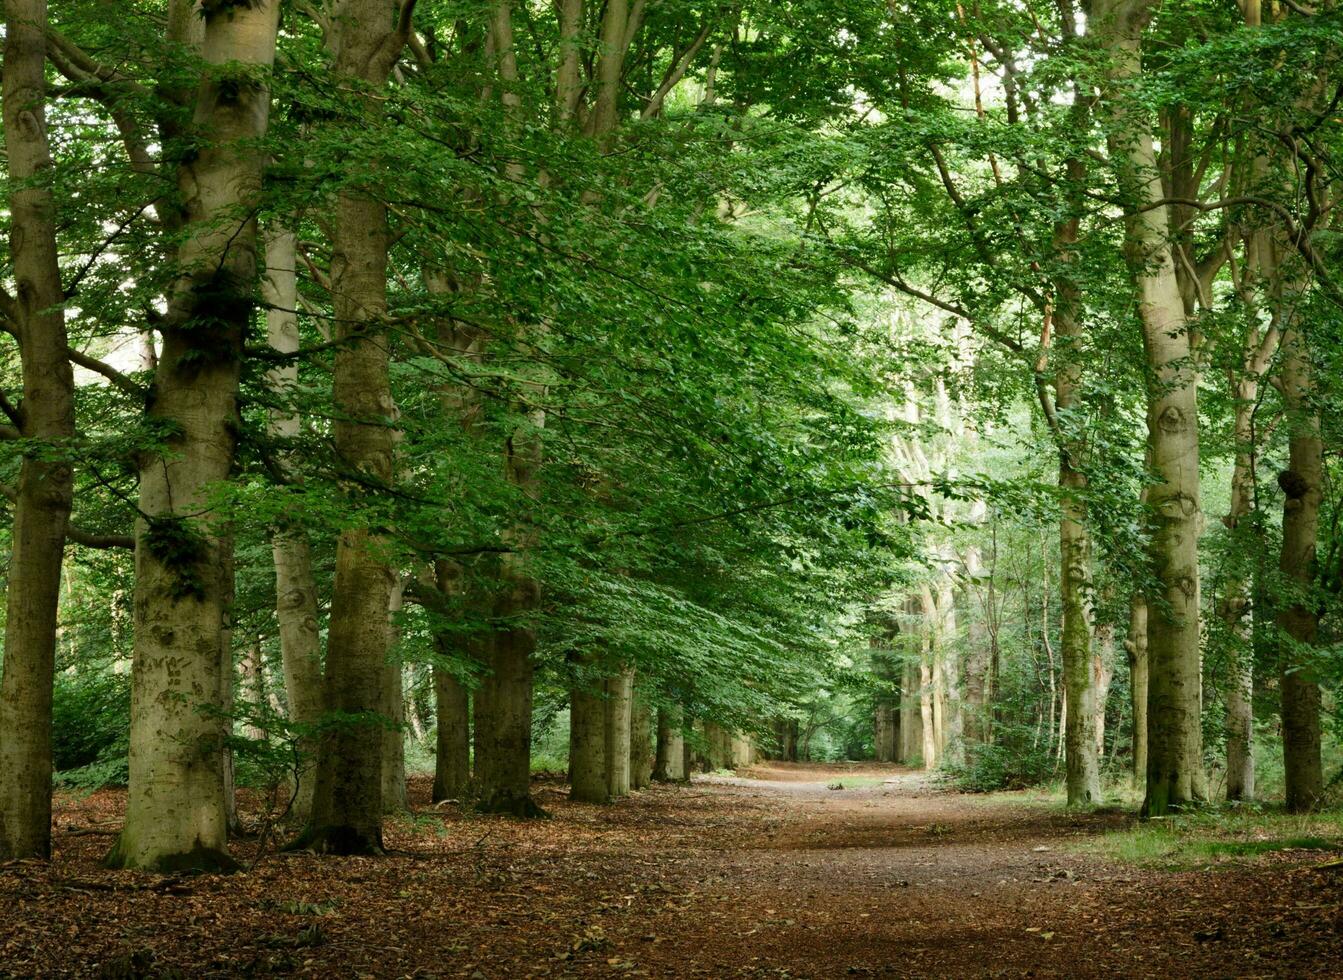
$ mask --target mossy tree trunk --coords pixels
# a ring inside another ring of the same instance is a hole
[[[1206,800],[1207,788],[1202,759],[1201,676],[1198,544],[1202,523],[1199,476],[1199,442],[1195,353],[1169,235],[1169,220],[1147,111],[1126,102],[1129,84],[1141,74],[1142,37],[1155,8],[1149,0],[1104,0],[1093,8],[1088,27],[1110,56],[1110,83],[1105,94],[1110,148],[1125,199],[1127,246],[1148,370],[1147,420],[1153,484],[1149,487],[1150,551],[1155,587],[1148,604],[1149,699],[1148,722],[1148,767],[1143,816],[1161,816],[1180,806]]]
[[[384,538],[373,528],[355,519],[340,533],[337,543],[324,687],[324,710],[339,720],[325,733],[320,747],[312,815],[297,844],[322,853],[382,854],[382,753],[386,720],[383,693],[389,637],[387,621],[398,574],[387,564]],[[331,272],[330,276],[336,339],[341,341],[333,366],[333,396],[337,417],[332,429],[335,454],[359,485],[391,486],[393,475],[395,409],[391,398],[388,345],[381,333],[387,312],[388,219],[386,206],[377,196],[372,173],[368,182],[342,188],[334,202]],[[360,126],[363,115],[381,114],[383,103],[373,95],[384,87],[409,35],[413,0],[403,0],[399,12],[382,0],[340,0],[332,6],[330,44],[334,80],[365,93],[347,125]]]
[[[127,812],[124,828],[107,861],[116,866],[171,870],[232,866],[226,850],[227,824],[220,739],[221,639],[228,613],[219,517],[211,509],[210,493],[231,471],[239,426],[238,389],[243,338],[251,317],[257,268],[256,207],[265,155],[258,144],[267,127],[271,92],[264,81],[274,61],[279,3],[261,0],[253,5],[183,15],[179,1],[169,22],[189,35],[172,39],[198,48],[209,69],[200,79],[191,127],[198,136],[195,153],[180,163],[177,178],[182,210],[182,240],[177,257],[179,272],[161,328],[163,337],[149,417],[172,430],[163,453],[147,453],[140,463],[139,519],[136,528],[135,624]]]
[[[55,453],[26,455],[20,465],[8,568],[3,672],[0,694],[0,859],[46,858],[50,855],[53,683],[63,550],[72,502],[72,468],[60,458],[61,444],[74,435],[73,375],[67,358],[62,283],[58,262],[55,201],[44,179],[51,167],[45,108],[45,81],[47,8],[45,0],[6,0],[3,95],[4,135],[9,179],[10,258],[16,293],[12,297],[0,290],[0,317],[18,338],[24,391],[17,435],[54,448]]]

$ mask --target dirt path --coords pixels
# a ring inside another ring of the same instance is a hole
[[[1174,976],[1343,976],[1343,877],[1284,855],[1267,864],[1175,873],[1106,866],[1078,855],[1069,842],[1129,820],[1119,813],[1074,817],[1043,805],[941,794],[918,774],[892,768],[774,766],[731,779],[705,777],[690,787],[659,787],[609,808],[568,804],[558,784],[542,784],[539,795],[554,819],[526,824],[430,807],[416,783],[417,817],[388,829],[392,856],[378,860],[267,856],[250,874],[180,880],[101,870],[95,863],[109,838],[69,831],[119,817],[121,793],[61,803],[55,861],[0,866],[0,975],[419,977],[511,978],[515,977]]]

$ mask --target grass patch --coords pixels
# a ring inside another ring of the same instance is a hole
[[[1204,810],[1138,823],[1128,829],[1110,832],[1074,845],[1076,850],[1113,862],[1172,869],[1233,864],[1255,863],[1269,854],[1287,851],[1343,851],[1343,812],[1333,811],[1309,815],[1293,815],[1265,808],[1239,806]]]
[[[837,779],[827,784],[827,788],[833,790],[843,790],[875,787],[886,783],[890,777],[883,775],[873,776],[845,776],[841,779]]]

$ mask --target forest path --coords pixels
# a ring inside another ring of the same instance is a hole
[[[0,976],[174,977],[462,977],[479,980],[531,977],[1136,977],[1343,977],[1343,874],[1316,869],[1322,855],[1268,854],[1254,863],[1176,872],[1105,865],[1076,847],[1089,836],[1132,820],[1116,811],[1077,815],[1018,793],[979,798],[942,791],[923,774],[894,767],[769,764],[732,777],[700,776],[689,786],[657,786],[611,806],[572,804],[558,780],[539,780],[534,787],[551,820],[520,822],[429,803],[427,779],[412,781],[413,816],[386,825],[387,858],[335,858],[267,853],[249,873],[182,879],[104,870],[98,863],[125,808],[123,791],[58,797],[54,861],[0,864]],[[257,845],[242,841],[234,853],[250,863]],[[242,811],[255,819],[257,800],[244,793]]]
[[[1078,844],[1087,836],[1132,823],[1132,817],[1115,810],[1075,814],[1019,793],[975,796],[944,791],[923,772],[888,767],[767,763],[734,778],[704,777],[703,782],[789,800],[789,817],[756,842],[750,883],[739,892],[751,904],[763,902],[784,928],[767,943],[769,951],[789,950],[785,976],[1343,976],[1343,887],[1315,869],[1284,864],[1174,872],[1110,866],[1088,858]]]

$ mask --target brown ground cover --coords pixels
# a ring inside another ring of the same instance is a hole
[[[1107,865],[1067,849],[1068,840],[1129,822],[1119,812],[1078,816],[1028,801],[992,804],[935,790],[920,775],[893,767],[771,766],[735,780],[705,778],[688,787],[658,787],[608,808],[567,803],[558,782],[539,782],[537,794],[554,818],[526,824],[429,805],[427,781],[412,784],[415,816],[388,825],[389,857],[344,859],[266,853],[249,873],[178,878],[102,870],[98,862],[121,815],[124,793],[58,798],[54,861],[0,864],[0,974],[7,976],[204,977],[254,976],[515,978],[522,977],[1166,976],[1170,977],[1343,976],[1343,873],[1317,867],[1329,854],[1286,852],[1214,869],[1174,872]],[[245,863],[256,859],[256,843],[240,842],[236,853]]]

